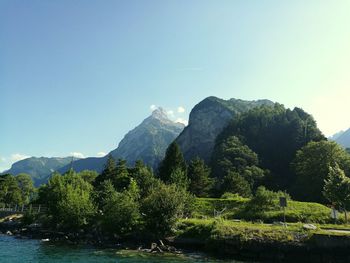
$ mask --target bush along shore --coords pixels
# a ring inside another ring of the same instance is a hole
[[[217,218],[201,219],[197,218],[185,219],[179,219],[174,226],[172,232],[159,238],[144,231],[121,236],[114,234],[101,233],[97,228],[81,229],[77,231],[66,231],[51,229],[36,222],[29,224],[25,224],[26,216],[14,215],[3,218],[0,224],[0,231],[4,234],[11,235],[17,238],[28,238],[39,239],[44,242],[51,242],[75,245],[90,245],[98,247],[121,249],[130,249],[153,253],[181,253],[182,250],[204,252],[220,258],[267,262],[349,262],[350,256],[348,252],[350,247],[350,226],[345,225],[294,223],[285,224],[280,222],[275,222],[270,224],[259,221],[253,222],[229,219]],[[225,202],[237,202],[234,198]]]
[[[78,231],[61,231],[45,227],[40,223],[33,223],[28,225],[24,223],[22,215],[13,215],[4,217],[0,221],[0,234],[11,236],[21,239],[37,239],[43,242],[49,242],[58,244],[81,245],[85,245],[106,248],[125,249],[140,250],[144,252],[155,253],[181,253],[181,250],[177,249],[166,240],[156,239],[152,236],[142,235],[139,233],[122,237],[117,235],[105,235],[96,229],[85,230],[81,229]]]

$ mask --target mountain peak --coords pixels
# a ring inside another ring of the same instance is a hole
[[[335,141],[339,144],[343,146],[345,148],[350,148],[350,128],[346,130],[334,135],[331,139]]]
[[[169,119],[167,113],[165,109],[161,107],[159,107],[153,111],[151,116],[154,118],[162,120],[167,120]]]
[[[253,108],[265,105],[274,105],[274,103],[268,100],[248,101],[234,98],[227,100],[221,99],[217,97],[210,96],[198,103],[190,112],[189,125],[185,127],[181,134],[177,137],[176,141],[179,145],[183,153],[186,160],[190,160],[195,157],[199,157],[208,162],[210,161],[212,151],[214,147],[216,137],[220,134],[223,129],[229,124],[232,119]]]

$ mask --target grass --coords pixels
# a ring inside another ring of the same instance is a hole
[[[242,242],[250,240],[262,240],[272,242],[272,241],[285,242],[294,242],[309,239],[316,231],[307,231],[302,228],[302,224],[298,223],[290,225],[287,228],[283,226],[259,223],[245,222],[236,222],[229,220],[207,219],[187,219],[179,222],[177,235],[180,237],[210,240],[227,239],[234,239]]]
[[[350,236],[350,233],[331,232],[323,228],[327,227],[340,230],[347,230],[349,226],[327,225],[317,224],[317,230],[307,230],[303,228],[304,223],[289,223],[287,227],[281,225],[258,223],[243,221],[238,222],[236,221],[220,219],[184,219],[179,221],[176,234],[181,238],[193,238],[205,241],[226,240],[235,240],[241,242],[245,242],[251,240],[261,240],[265,242],[277,242],[281,243],[300,242],[307,242],[313,235],[340,236]]]
[[[275,221],[283,221],[283,210],[278,206],[277,201],[275,205],[259,211],[249,208],[249,199],[238,197],[236,198],[225,199],[205,198],[197,198],[193,215],[194,218],[214,218],[214,211],[223,211],[221,217],[228,219],[241,219],[249,221],[262,221],[267,223],[271,223]],[[288,206],[286,209],[286,221],[290,222],[319,223],[323,224],[333,222],[330,217],[331,209],[325,206],[317,203],[312,203],[292,201],[288,201]]]
[[[180,221],[177,228],[177,233],[178,237],[195,238],[203,240],[232,239],[242,241],[253,240],[257,240],[285,242],[303,242],[309,240],[314,234],[332,236],[350,236],[350,233],[329,231],[330,229],[337,230],[350,230],[350,225],[340,224],[334,224],[331,214],[331,209],[321,204],[288,200],[288,206],[285,211],[287,227],[273,223],[277,221],[283,221],[284,214],[283,209],[279,207],[277,200],[269,206],[262,209],[250,206],[250,199],[239,197],[225,198],[197,198],[194,208],[193,214],[193,218]],[[317,226],[317,230],[305,230],[302,226],[306,223],[311,223]],[[220,217],[214,217],[214,211],[222,211]],[[338,223],[344,223],[344,217],[341,213]]]

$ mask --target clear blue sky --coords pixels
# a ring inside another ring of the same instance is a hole
[[[0,0],[0,93],[1,103],[0,170],[8,168],[12,162],[26,156],[67,156],[74,151],[89,156],[97,156],[99,152],[107,152],[115,148],[125,133],[141,122],[150,112],[150,105],[158,105],[175,112],[173,118],[188,119],[189,110],[203,98],[212,95],[227,99],[231,98],[254,99],[265,98],[282,103],[289,107],[300,106],[314,115],[324,133],[328,135],[350,126],[349,116],[350,106],[348,102],[350,86],[350,1],[295,0],[291,1],[246,0],[224,1],[203,0],[135,1],[49,0]],[[176,112],[179,105],[185,109],[184,113]]]

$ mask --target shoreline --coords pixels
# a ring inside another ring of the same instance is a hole
[[[262,238],[254,238],[242,241],[238,236],[234,236],[223,238],[213,238],[183,237],[179,236],[169,237],[162,240],[156,240],[143,237],[137,238],[133,237],[123,238],[106,238],[102,240],[94,236],[90,233],[71,233],[54,231],[46,229],[25,227],[22,225],[12,223],[12,227],[8,227],[1,222],[0,229],[1,234],[12,236],[19,239],[33,239],[54,244],[74,245],[82,245],[91,246],[96,248],[130,250],[139,251],[145,253],[170,253],[174,254],[193,253],[201,253],[217,259],[229,259],[247,261],[270,262],[287,262],[330,263],[335,262],[344,263],[350,261],[350,236],[342,235],[333,235],[315,234],[309,239],[302,241],[273,241]]]

